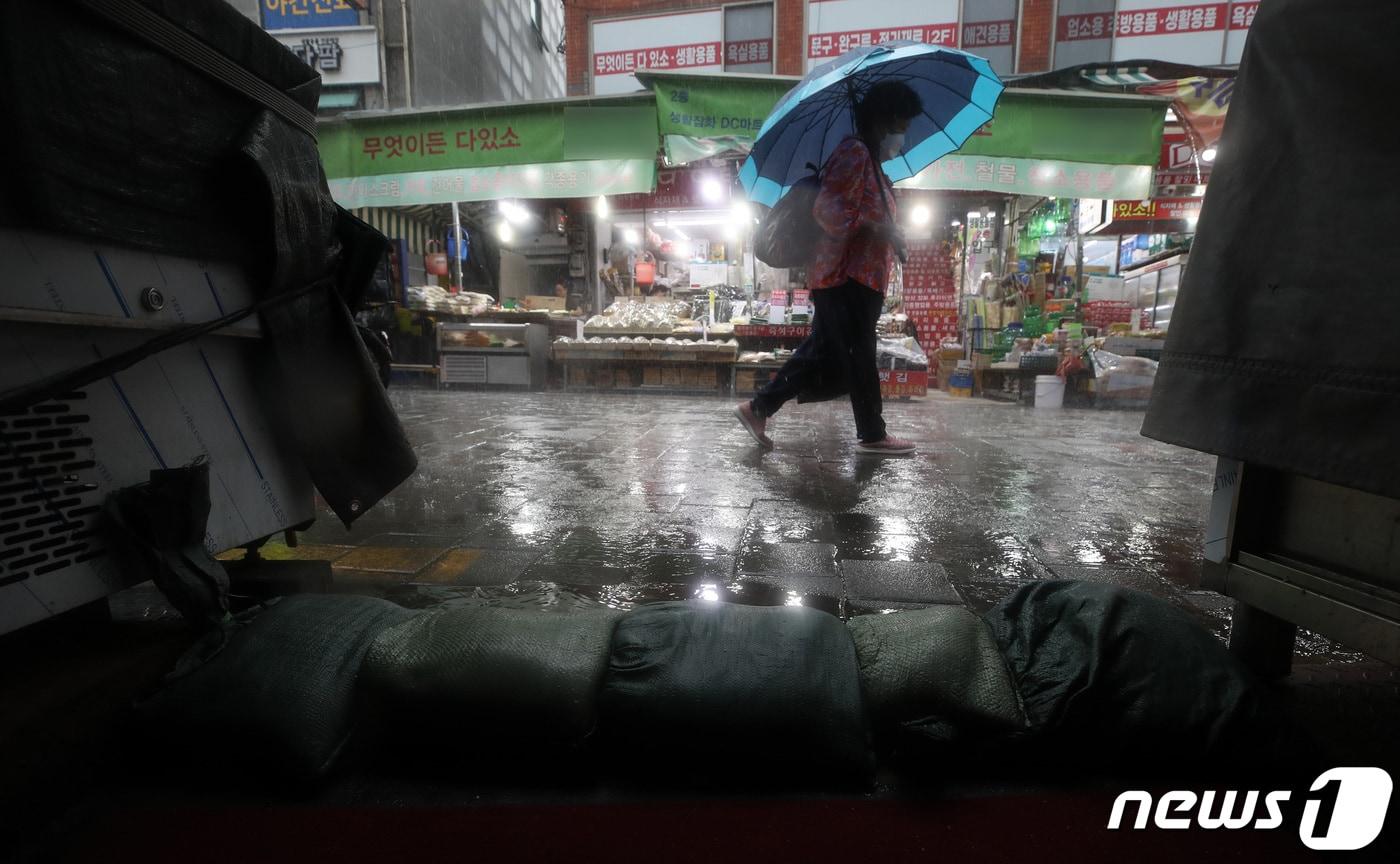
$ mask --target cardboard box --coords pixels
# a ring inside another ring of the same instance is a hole
[[[561,298],[551,295],[527,295],[522,302],[525,309],[536,310],[562,311],[567,309],[567,303],[566,298]]]
[[[610,366],[604,366],[595,370],[593,381],[594,386],[601,388],[609,388],[613,387],[615,378],[614,369]]]
[[[643,382],[644,386],[653,387],[658,387],[662,386],[662,367],[654,365],[649,365],[643,368]]]
[[[671,366],[663,368],[662,375],[662,383],[664,387],[671,388],[677,388],[682,387],[680,371],[677,367]]]
[[[693,366],[687,366],[680,369],[680,386],[684,388],[691,389],[698,387],[698,369]]]
[[[569,366],[569,384],[572,386],[589,386],[591,382],[590,369],[589,367],[579,363],[574,363]]]
[[[718,371],[716,365],[706,365],[697,370],[697,379],[696,386],[701,388],[710,389],[715,389],[718,385]]]
[[[736,394],[746,394],[754,392],[756,388],[756,374],[755,370],[738,370],[735,374],[735,388]]]

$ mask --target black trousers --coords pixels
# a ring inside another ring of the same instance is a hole
[[[773,415],[788,401],[802,394],[842,385],[848,390],[859,438],[864,442],[882,441],[886,436],[876,359],[877,325],[883,302],[882,294],[854,281],[842,285],[810,292],[815,309],[812,331],[778,373],[752,400],[751,407],[757,416],[765,418]]]

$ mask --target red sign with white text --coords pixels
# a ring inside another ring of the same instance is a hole
[[[946,23],[894,28],[880,28],[833,33],[813,34],[808,41],[808,57],[816,59],[834,58],[854,48],[899,40],[909,40],[928,44],[958,47],[958,27],[956,23]]]
[[[711,66],[721,61],[721,43],[711,42],[609,52],[594,55],[594,75],[630,74],[640,69],[682,69],[700,66]]]
[[[1227,27],[1229,3],[1213,3],[1186,7],[1175,7],[1121,11],[1116,16],[1115,36],[1127,37],[1182,34],[1223,30]]]

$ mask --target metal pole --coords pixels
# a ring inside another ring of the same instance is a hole
[[[454,233],[454,257],[456,273],[456,288],[460,291],[463,286],[462,264],[463,240],[458,203],[454,200],[451,205]]]

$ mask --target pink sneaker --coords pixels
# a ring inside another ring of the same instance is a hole
[[[753,438],[765,449],[773,449],[775,443],[765,434],[766,420],[757,416],[752,410],[751,406],[747,401],[736,406],[734,413],[740,422]]]
[[[875,442],[858,442],[857,451],[861,453],[876,455],[909,455],[915,452],[916,448],[913,443],[887,435],[883,440]]]

